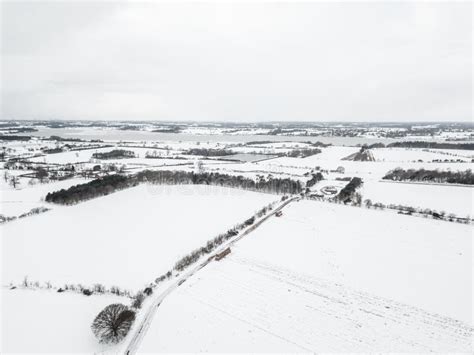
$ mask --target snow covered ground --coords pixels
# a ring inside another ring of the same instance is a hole
[[[128,304],[131,300],[120,297],[103,295],[97,296],[93,295],[89,297],[80,294],[68,293],[61,293],[45,290],[33,290],[17,289],[13,290],[2,288],[1,293],[2,307],[0,349],[1,354],[13,353],[93,353],[110,348],[98,343],[90,329],[93,320],[102,309],[109,304],[114,303]]]
[[[472,339],[472,226],[306,200],[291,203],[280,218],[272,217],[232,247],[232,253],[220,262],[212,262],[171,292],[159,307],[139,350],[143,352],[302,352],[430,352],[469,352]],[[53,211],[0,225],[2,241],[2,285],[21,282],[26,275],[30,281],[51,282],[58,286],[68,283],[115,285],[135,292],[171,269],[179,258],[249,217],[258,209],[276,200],[278,196],[225,188],[202,186],[159,186],[143,185],[68,207],[46,204],[42,200],[47,193],[87,181],[79,178],[46,184],[29,185],[23,177],[19,189],[14,189],[2,180],[0,184],[0,214],[15,216],[41,206],[52,207]],[[189,155],[186,159],[171,159],[191,148],[214,148],[233,149],[244,160],[249,152],[280,153],[310,146],[306,143],[286,142],[244,145],[240,139],[230,143],[216,137],[210,142],[192,140],[180,141],[184,136],[141,132],[140,137],[165,137],[170,141],[110,142],[113,147],[50,154],[30,160],[54,164],[85,163],[76,165],[77,172],[100,163],[126,165],[127,173],[148,169],[197,171],[196,161],[202,160],[203,171],[250,177],[269,176],[307,181],[318,166],[326,179],[311,187],[315,193],[326,187],[342,188],[348,183],[339,179],[357,176],[363,179],[362,198],[387,204],[400,204],[454,213],[461,217],[473,213],[473,187],[398,183],[380,180],[386,173],[395,168],[468,170],[473,151],[382,148],[372,149],[376,162],[341,161],[360,147],[334,146],[321,148],[322,153],[304,158],[280,157],[258,162],[227,162]],[[107,296],[91,297],[40,290],[36,291],[4,288],[2,292],[2,352],[82,352],[115,351],[98,345],[89,328],[92,318],[106,305],[116,300]],[[57,146],[55,141],[5,142],[6,152],[26,156]],[[94,161],[91,154],[114,149],[134,150],[137,158]],[[147,151],[154,151],[167,159],[145,159]],[[25,174],[27,170],[8,170],[11,175]],[[109,130],[95,130],[108,139]],[[29,341],[21,341],[24,334],[34,334]],[[134,132],[119,131],[121,138]],[[431,162],[445,159],[463,162]],[[343,167],[345,172],[333,172],[337,167]],[[167,285],[161,283],[155,293]]]
[[[398,167],[406,169],[418,169],[422,168],[429,169],[451,170],[455,171],[460,170],[466,170],[471,167],[469,163],[463,162],[432,162],[425,159],[422,163],[417,161],[428,154],[435,159],[456,159],[460,158],[464,161],[470,161],[465,157],[461,157],[439,154],[433,155],[422,150],[403,150],[399,157],[393,149],[387,149],[382,157],[376,148],[372,150],[375,157],[380,160],[374,162],[348,161],[342,159],[356,152],[360,149],[356,147],[330,146],[332,147],[322,148],[322,153],[304,158],[298,158],[284,157],[261,162],[257,163],[263,167],[272,166],[312,169],[319,166],[322,169],[333,170],[340,166],[345,168],[346,175],[361,176],[371,176],[377,178],[381,178],[389,171]],[[386,159],[384,161],[379,159]]]
[[[460,159],[465,162],[470,162],[472,158],[472,151],[464,150],[465,151],[459,150],[417,149],[403,148],[377,148],[371,150],[376,160],[377,161],[400,162],[411,162],[415,160],[422,160],[430,163],[433,160],[455,159],[454,160]]]
[[[168,186],[142,185],[69,207],[58,208],[45,214],[9,223],[1,227],[2,239],[2,283],[19,282],[27,275],[31,281],[50,282],[60,287],[65,283],[81,283],[87,285],[98,283],[135,290],[144,286],[173,267],[179,258],[249,217],[260,208],[277,199],[272,195],[234,189],[205,186]]]
[[[22,179],[19,187],[15,189],[9,185],[2,179],[0,181],[0,213],[9,217],[16,216],[29,211],[33,208],[39,207],[56,208],[61,207],[57,205],[52,205],[44,202],[44,198],[48,192],[56,191],[62,189],[66,189],[71,186],[84,183],[91,179],[77,178],[67,180],[50,182],[51,183],[37,183],[34,185],[29,185],[26,179]]]
[[[63,153],[48,154],[44,156],[28,159],[33,162],[59,164],[83,163],[92,162],[115,163],[121,164],[130,163],[139,163],[148,164],[154,160],[145,158],[146,153],[149,152],[157,151],[158,155],[166,157],[177,152],[171,150],[169,151],[159,149],[147,148],[125,147],[118,145],[117,146],[101,148],[71,151],[61,152]],[[135,152],[136,158],[118,159],[95,159],[92,157],[94,153],[102,153],[109,152],[117,149],[121,149]]]
[[[194,275],[163,301],[157,311],[153,322],[140,347],[140,352],[224,352],[230,349],[237,352],[360,352],[470,352],[472,343],[472,226],[436,221],[314,201],[293,202],[279,218],[274,217],[235,245],[231,254],[221,261],[212,263]]]
[[[428,208],[439,212],[443,211],[448,214],[453,213],[459,217],[474,216],[474,189],[469,186],[431,185],[430,184],[412,183],[371,180],[365,180],[360,192],[362,196],[363,200],[370,199],[373,203],[380,202],[386,204],[399,204],[416,208]]]

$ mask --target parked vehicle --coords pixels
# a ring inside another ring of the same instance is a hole
[[[231,253],[231,249],[229,247],[227,248],[223,251],[217,254],[216,255],[215,260],[219,261],[224,258],[229,254]]]

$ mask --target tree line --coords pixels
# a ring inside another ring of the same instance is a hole
[[[225,156],[232,155],[236,154],[236,153],[230,150],[224,149],[217,149],[197,148],[193,148],[184,152],[183,154],[190,155],[196,155],[209,157],[214,156]]]
[[[68,205],[91,199],[97,197],[107,195],[115,191],[136,185],[137,183],[136,179],[121,175],[117,174],[114,175],[110,175],[97,179],[91,181],[87,183],[75,185],[67,189],[62,189],[58,191],[48,193],[46,196],[45,201],[59,204]]]
[[[353,198],[355,195],[356,189],[360,187],[362,184],[362,179],[358,177],[353,177],[347,185],[342,189],[341,189],[339,193],[336,197],[336,199],[344,203],[351,202]]]
[[[387,147],[392,148],[390,147],[399,148],[421,148],[444,149],[449,149],[470,150],[474,150],[474,143],[452,143],[440,142],[418,141],[401,141],[397,142],[391,143],[385,146],[383,143],[376,143],[368,146],[368,148],[382,148]]]
[[[116,149],[109,152],[103,152],[93,153],[92,157],[96,159],[112,159],[131,158],[135,158],[135,153],[132,151],[120,149]]]
[[[446,183],[457,184],[474,185],[474,175],[471,169],[464,171],[439,171],[441,170],[411,169],[405,170],[401,168],[396,168],[385,175],[383,179],[387,180],[402,181],[414,181],[438,183]]]
[[[160,184],[198,184],[213,185],[259,191],[264,192],[280,194],[294,194],[299,193],[304,189],[299,180],[293,180],[289,178],[276,178],[269,176],[265,178],[261,177],[256,180],[247,177],[224,174],[216,172],[202,172],[170,171],[164,170],[154,171],[147,170],[137,173],[136,177],[140,182],[145,181]]]
[[[45,200],[48,202],[67,205],[74,204],[97,197],[107,195],[115,191],[138,185],[140,183],[147,182],[157,184],[175,185],[188,184],[200,184],[221,186],[279,194],[296,194],[302,192],[303,187],[300,181],[287,178],[274,178],[270,176],[266,178],[262,178],[255,180],[241,176],[228,175],[215,172],[209,173],[205,172],[199,173],[180,171],[154,171],[146,170],[133,175],[126,175],[115,174],[96,179],[86,183],[73,186],[67,189],[62,189],[58,191],[47,193]]]
[[[321,153],[321,150],[317,148],[304,148],[302,149],[294,149],[287,153],[286,156],[291,157],[303,158]]]

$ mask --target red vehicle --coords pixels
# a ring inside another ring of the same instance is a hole
[[[227,248],[223,251],[217,254],[216,255],[215,260],[219,261],[220,260],[224,258],[229,254],[231,253],[231,249],[229,247]]]

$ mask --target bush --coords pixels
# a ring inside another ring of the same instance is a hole
[[[142,292],[138,292],[135,296],[132,305],[132,307],[136,309],[140,309],[145,298],[145,294]]]
[[[135,312],[129,309],[124,304],[110,304],[100,312],[94,320],[91,326],[92,331],[101,343],[118,343],[127,335],[135,319]]]

